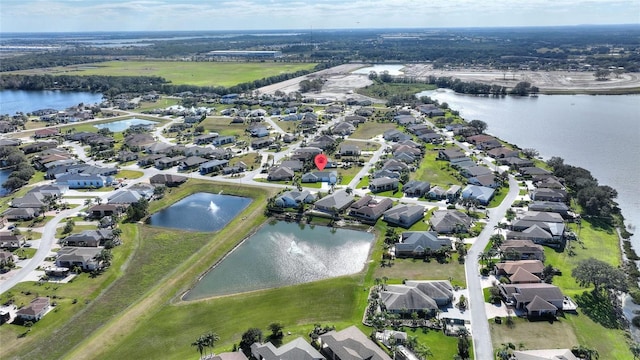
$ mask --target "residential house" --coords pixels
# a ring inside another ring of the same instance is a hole
[[[212,144],[216,146],[220,146],[228,144],[232,144],[236,142],[236,137],[232,135],[227,135],[229,136],[220,136],[214,139],[213,138]]]
[[[506,148],[508,147],[498,147],[487,151],[487,155],[495,159],[501,159],[515,157],[517,158],[519,155],[519,151],[517,150]]]
[[[506,165],[510,167],[512,169],[519,169],[525,167],[529,167],[533,166],[533,162],[531,160],[527,159],[523,159],[516,156],[511,157],[499,158],[496,160],[498,164],[502,165]]]
[[[467,178],[472,178],[484,175],[489,175],[493,173],[492,170],[485,166],[474,166],[470,167],[461,169],[460,174]]]
[[[322,153],[322,149],[315,147],[304,147],[297,149],[291,157],[292,159],[297,160],[306,161],[312,159],[317,155],[321,153]]]
[[[213,360],[248,360],[247,358],[242,351],[239,350],[234,352],[229,352],[219,353],[215,355],[210,359]]]
[[[418,119],[411,115],[395,115],[394,120],[398,125],[403,126],[414,124],[421,122],[422,121]]]
[[[55,264],[58,267],[62,267],[72,269],[76,266],[80,267],[83,271],[90,271],[98,269],[100,264],[96,258],[102,250],[101,248],[75,247],[63,247],[58,252],[56,257]]]
[[[429,190],[427,194],[427,198],[435,200],[441,200],[445,198],[446,190],[445,190],[439,186],[436,185]]]
[[[395,178],[383,177],[378,178],[374,178],[369,181],[369,189],[374,193],[382,192],[387,191],[394,191],[398,189],[399,185],[399,179]]]
[[[30,220],[39,215],[39,210],[34,208],[9,208],[2,213],[2,216],[7,220],[13,221],[18,220]]]
[[[487,187],[474,185],[467,185],[462,191],[461,195],[463,199],[468,199],[477,200],[479,204],[487,206],[495,194],[495,189]]]
[[[437,310],[444,307],[450,306],[454,299],[453,287],[449,281],[443,280],[428,281],[422,280],[408,280],[402,285],[386,285],[384,290],[380,294],[382,305],[387,312],[407,315],[415,312],[429,316],[434,316]]]
[[[527,178],[538,177],[544,177],[553,176],[551,172],[545,169],[544,169],[537,167],[523,167],[519,169],[519,170],[523,177]]]
[[[530,194],[530,198],[534,201],[555,202],[566,202],[567,198],[567,191],[559,189],[543,188],[538,188],[533,190]]]
[[[379,201],[375,201],[370,195],[366,195],[352,204],[349,215],[353,217],[357,218],[366,222],[375,223],[383,214],[387,210],[393,206],[393,202],[391,199],[385,198]]]
[[[344,190],[338,190],[332,194],[328,195],[323,198],[316,201],[314,205],[314,208],[319,211],[335,214],[341,213],[347,209],[355,200],[353,195],[349,194]]]
[[[500,250],[506,259],[513,260],[530,260],[528,259],[544,261],[544,248],[540,245],[536,244],[529,240],[507,240],[500,246]]]
[[[351,360],[356,359],[379,360],[391,360],[391,357],[379,347],[355,326],[352,326],[341,331],[331,331],[319,337],[320,348],[321,352],[325,355],[328,360]]]
[[[474,185],[492,188],[495,189],[500,187],[501,183],[498,177],[497,177],[492,173],[487,173],[489,174],[480,175],[468,178],[468,183]]]
[[[337,140],[333,137],[328,135],[322,135],[317,137],[308,145],[311,147],[315,147],[320,149],[325,150],[335,145],[336,145]]]
[[[452,249],[451,240],[444,238],[439,238],[436,232],[430,231],[416,231],[412,232],[404,232],[401,234],[400,241],[394,245],[395,249],[395,256],[399,258],[404,258],[408,257],[413,258],[422,258],[426,255],[430,254],[444,248],[448,250]]]
[[[348,122],[340,122],[331,129],[331,133],[334,135],[347,136],[352,134],[355,130],[355,126]]]
[[[178,175],[170,174],[156,174],[149,179],[151,185],[158,186],[160,185],[170,187],[175,187],[180,185],[187,181],[187,177]]]
[[[523,310],[530,316],[535,317],[549,315],[556,315],[558,310],[562,310],[565,298],[562,292],[557,286],[544,283],[529,283],[525,284],[500,284],[499,288],[503,296],[508,304],[512,304],[516,309]]]
[[[210,161],[206,159],[199,156],[190,156],[181,161],[179,168],[184,171],[189,170],[197,169],[198,168],[203,164]]]
[[[144,151],[149,154],[166,154],[172,151],[173,145],[161,142],[154,142],[154,143],[144,146]]]
[[[420,198],[426,195],[429,191],[430,187],[430,183],[426,181],[412,180],[403,185],[402,190],[405,196],[416,197]]]
[[[140,151],[145,147],[153,144],[156,142],[154,138],[151,134],[147,133],[135,133],[127,136],[124,140],[124,145],[130,150],[135,152]]]
[[[81,173],[75,174],[68,174],[60,176],[56,180],[57,184],[67,185],[69,189],[83,189],[100,188],[111,185],[113,178],[96,175]]]
[[[336,171],[314,171],[316,172],[311,172],[304,174],[301,178],[301,183],[308,183],[325,182],[331,185],[336,184],[338,179],[338,175]]]
[[[193,138],[193,143],[198,145],[211,144],[214,140],[215,139],[219,137],[219,133],[208,133],[210,134],[205,134],[197,136]]]
[[[298,190],[289,190],[291,191],[286,191],[279,195],[275,200],[275,205],[282,208],[291,207],[299,207],[303,204],[310,204],[314,202],[316,198],[314,194],[313,194],[308,190],[296,191]]]
[[[0,248],[7,249],[17,249],[21,247],[21,241],[23,241],[24,237],[23,235],[16,235],[11,232],[7,231],[0,231]]]
[[[450,161],[453,159],[461,158],[465,157],[465,153],[460,150],[456,148],[457,149],[450,149],[440,150],[438,153],[438,158],[442,160],[445,160]]]
[[[223,167],[227,165],[229,161],[227,160],[212,160],[207,162],[200,165],[199,172],[202,174],[207,174],[216,171],[221,171]]]
[[[572,217],[570,214],[570,209],[565,203],[561,202],[534,201],[527,206],[530,211],[551,212],[560,214],[564,218],[568,218]]]
[[[121,190],[116,192],[108,198],[107,203],[110,204],[126,206],[137,202],[144,197],[136,191],[126,190]]]
[[[117,205],[111,204],[98,204],[88,208],[87,212],[91,218],[102,218],[106,216],[113,216],[119,214],[119,209]]]
[[[433,213],[429,221],[432,229],[438,233],[443,233],[447,234],[456,233],[463,233],[469,231],[473,221],[468,215],[456,210],[438,210]]]
[[[249,128],[249,132],[252,137],[255,137],[260,138],[265,137],[269,135],[269,131],[266,127],[262,126],[256,126],[250,129]]]
[[[360,148],[356,145],[346,144],[341,144],[339,148],[339,154],[342,156],[360,156],[361,152]]]
[[[288,167],[282,166],[278,166],[271,169],[267,177],[267,180],[272,181],[288,181],[292,180],[295,174],[293,170]]]
[[[119,151],[116,157],[116,159],[120,162],[125,162],[134,161],[138,159],[138,154],[131,151],[123,150]]]
[[[34,134],[34,138],[38,139],[43,138],[47,138],[59,135],[60,133],[59,129],[57,128],[45,128],[41,129],[35,130]]]
[[[253,358],[259,360],[283,360],[287,359],[296,360],[323,360],[326,358],[301,337],[299,337],[277,348],[270,342],[263,344],[257,343],[257,342],[251,345],[251,353]]]
[[[514,351],[511,355],[511,360],[581,360],[574,355],[570,349],[543,349],[541,350],[522,350]]]
[[[433,104],[427,104],[423,105],[419,105],[417,109],[418,109],[418,111],[424,115],[429,117],[433,117],[444,116],[445,114],[444,110],[443,110],[439,108]]]
[[[399,204],[388,210],[383,214],[383,220],[391,224],[397,225],[406,228],[408,228],[424,217],[424,207],[417,205],[413,205]]]
[[[412,139],[411,138],[411,136],[396,129],[392,129],[385,131],[383,134],[383,138],[387,141],[399,142]]]
[[[540,277],[544,269],[544,265],[542,261],[534,259],[530,260],[521,260],[500,262],[495,264],[494,268],[496,275],[501,276],[506,276],[508,277],[514,275],[518,269],[523,269],[530,273]]]
[[[302,161],[298,160],[285,160],[280,163],[280,166],[289,168],[295,172],[296,171],[302,171],[304,167],[304,163]]]
[[[401,175],[400,173],[396,171],[384,170],[376,170],[368,177],[371,179],[386,177],[392,178],[399,179]]]
[[[50,299],[47,297],[38,297],[31,301],[29,305],[20,309],[16,313],[16,317],[20,320],[24,322],[29,321],[35,322],[41,320],[50,308]]]
[[[41,207],[46,205],[47,200],[45,195],[39,192],[29,192],[21,197],[14,198],[11,202],[11,207],[16,208],[29,208],[40,209]]]
[[[66,246],[81,247],[93,247],[104,246],[105,242],[114,239],[113,231],[109,230],[85,230],[80,233],[72,234],[59,241],[64,244]]]
[[[393,159],[389,159],[383,163],[382,170],[386,170],[395,172],[399,172],[408,171],[410,167],[406,164],[400,161]]]
[[[515,273],[509,276],[509,283],[514,284],[518,284],[539,283],[543,281],[537,276],[531,273],[523,268],[518,268]]]
[[[14,264],[14,258],[13,253],[6,251],[0,251],[0,268]]]
[[[255,149],[255,150],[264,148],[268,147],[273,144],[274,144],[274,139],[270,138],[266,138],[268,139],[263,139],[255,140],[251,142],[251,148]]]

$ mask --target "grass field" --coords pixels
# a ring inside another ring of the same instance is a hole
[[[432,186],[438,185],[446,189],[451,185],[462,185],[462,183],[453,175],[456,171],[448,167],[448,162],[436,160],[437,151],[427,148],[424,158],[420,164],[419,168],[413,173],[410,176],[412,180],[429,181]]]
[[[172,61],[109,61],[100,63],[76,65],[43,69],[19,71],[15,73],[30,74],[75,75],[131,76],[160,76],[177,85],[184,84],[200,86],[231,86],[285,73],[290,73],[302,70],[312,70],[316,64],[312,63],[249,62],[245,63],[229,62],[194,62]]]
[[[367,140],[372,138],[383,133],[388,130],[396,128],[396,124],[392,123],[365,122],[365,123],[359,125],[352,135],[350,135],[350,138]]]

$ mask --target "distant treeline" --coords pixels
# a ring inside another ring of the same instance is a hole
[[[497,96],[510,94],[511,95],[525,96],[536,93],[540,90],[528,82],[519,82],[514,88],[509,91],[506,87],[494,84],[492,85],[479,83],[474,81],[470,82],[466,82],[456,78],[448,77],[444,77],[428,76],[425,80],[412,77],[400,76],[394,76],[390,75],[386,72],[379,74],[373,72],[368,76],[372,80],[384,83],[424,83],[436,86],[440,88],[448,88],[453,90],[458,93],[464,94],[481,95],[492,95]]]
[[[142,76],[105,76],[91,75],[87,76],[73,75],[32,75],[6,74],[0,75],[0,89],[39,90],[48,90],[53,89],[69,91],[81,91],[101,93],[108,97],[124,93],[143,93],[154,91],[165,94],[172,94],[184,92],[192,92],[196,94],[213,93],[220,95],[245,92],[300,76],[329,67],[337,65],[337,63],[323,63],[318,65],[312,70],[301,70],[291,73],[286,73],[239,84],[231,87],[213,86],[178,85],[172,84],[162,77]]]
[[[228,34],[224,37],[196,37],[192,39],[164,40],[153,39],[146,35],[144,42],[150,46],[98,47],[81,44],[72,46],[64,37],[47,39],[49,44],[60,45],[64,50],[4,58],[0,64],[0,72],[85,63],[117,59],[188,59],[192,61],[209,61],[208,52],[214,50],[246,50],[279,49],[285,56],[274,61],[287,62],[320,62],[331,61],[354,62],[428,62],[437,68],[446,66],[467,67],[481,66],[512,71],[520,69],[540,70],[581,69],[583,64],[588,64],[593,68],[623,67],[628,72],[640,71],[640,27],[636,25],[617,25],[613,26],[576,26],[568,27],[457,29],[416,29],[397,36],[397,30],[368,29],[364,30],[326,31],[318,30],[283,36],[276,34],[264,36],[254,36],[250,34]],[[39,45],[41,40],[33,40],[33,45]],[[119,37],[111,34],[114,40]]]

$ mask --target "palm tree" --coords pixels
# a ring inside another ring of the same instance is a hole
[[[434,355],[428,346],[422,344],[418,344],[416,348],[414,348],[414,353],[422,359],[426,359]]]
[[[205,346],[205,344],[206,340],[202,337],[204,336],[199,336],[195,341],[191,343],[191,346],[195,346],[200,354],[200,358],[202,358],[203,353]]]
[[[211,348],[211,354],[213,354],[213,350],[212,350],[215,345],[216,342],[220,340],[220,338],[218,334],[213,332],[209,332],[201,336],[204,338],[205,342],[204,346]]]

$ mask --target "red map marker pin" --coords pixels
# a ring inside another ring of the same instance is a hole
[[[315,156],[314,160],[315,164],[320,171],[322,171],[325,167],[326,166],[328,161],[326,155],[322,154],[319,154]]]

